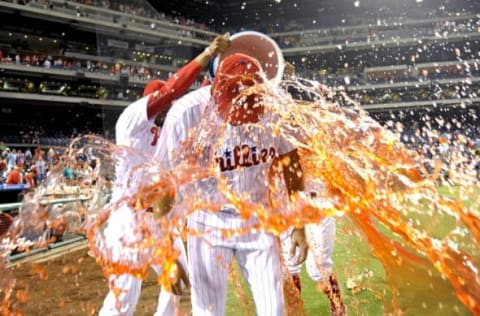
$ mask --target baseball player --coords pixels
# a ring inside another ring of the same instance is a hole
[[[329,300],[330,306],[330,311],[332,316],[342,316],[346,315],[346,309],[342,301],[338,282],[333,272],[332,267],[333,263],[332,258],[335,240],[335,218],[331,217],[326,217],[321,222],[309,224],[305,226],[306,235],[309,246],[309,250],[306,262],[307,273],[312,280],[318,284],[317,288],[321,289],[326,295]],[[296,80],[295,84],[285,86],[287,91],[293,99],[302,102],[310,102],[316,100],[325,95],[323,87],[315,85],[309,81],[301,79],[297,80],[294,75],[294,69],[291,64],[287,64],[290,78]],[[299,275],[301,270],[301,265],[295,263],[292,259],[289,247],[290,243],[291,228],[285,232],[281,234],[282,246],[282,252],[288,271],[291,276],[296,287],[301,291],[301,284]],[[324,189],[322,182],[318,179],[313,179],[307,175],[305,177],[305,191],[309,193],[311,198],[317,200],[317,202],[327,209],[333,207],[332,203],[328,196],[322,196]]]
[[[331,316],[346,316],[346,308],[342,301],[340,289],[338,282],[332,268],[333,264],[332,258],[335,240],[335,219],[332,217],[327,217],[317,224],[307,224],[305,227],[306,235],[309,246],[309,250],[306,262],[307,273],[312,280],[317,283],[317,288],[323,291],[329,300]],[[282,246],[282,252],[288,271],[291,276],[296,287],[301,291],[301,284],[299,275],[301,270],[301,264],[296,264],[292,259],[289,250],[291,229],[281,234]],[[325,208],[329,207],[327,198],[324,200]],[[313,190],[311,193],[314,198],[319,198]],[[312,188],[307,183],[305,187]]]
[[[245,202],[266,205],[266,176],[273,158],[287,156],[294,162],[298,159],[295,149],[280,136],[275,136],[268,123],[274,113],[267,113],[256,101],[262,97],[257,93],[245,93],[249,88],[263,81],[261,66],[256,59],[235,52],[220,62],[213,84],[188,94],[174,104],[167,115],[160,139],[168,148],[168,156],[164,160],[169,162],[168,167],[173,168],[185,161],[185,155],[176,156],[186,150],[181,144],[189,140],[189,132],[194,131],[194,145],[187,147],[202,151],[200,162],[213,167],[218,176],[200,180],[188,194],[212,202],[216,207],[215,212],[205,209],[195,210],[188,218],[189,235],[187,241],[191,287],[192,315],[225,315],[228,267],[235,256],[242,272],[250,287],[258,315],[284,315],[284,303],[279,243],[274,235],[261,231],[249,231],[249,228],[258,224],[258,219],[254,214],[245,220],[219,188],[220,183],[227,183],[228,188],[237,196],[245,197]],[[304,262],[307,251],[304,230],[299,228],[292,232],[292,245],[300,249],[299,262]],[[302,179],[298,178],[287,180],[290,191],[302,190]],[[222,231],[247,231],[246,233],[223,235]],[[301,176],[301,171],[293,174]]]
[[[216,54],[224,51],[229,45],[228,34],[216,37],[206,49],[193,60],[179,70],[166,82],[156,80],[149,83],[145,88],[144,97],[128,106],[121,114],[116,124],[116,141],[117,145],[125,146],[148,156],[158,158],[163,147],[159,140],[160,128],[156,123],[163,117],[173,101],[185,93],[194,82],[211,57]],[[140,293],[142,280],[133,275],[125,273],[109,276],[109,282],[110,290],[105,299],[99,315],[105,316],[122,315],[133,315]],[[142,211],[135,210],[127,203],[120,203],[120,207],[112,212],[105,228],[106,244],[109,248],[112,248],[113,260],[122,260],[122,256],[132,255],[122,251],[125,241],[135,244],[138,229],[135,225],[140,225],[137,221]],[[121,160],[116,168],[116,176],[110,205],[119,202],[127,196],[133,196],[137,190],[137,186],[131,184],[128,178],[130,172],[145,162],[133,155]],[[179,297],[162,290],[159,297],[159,303],[155,315],[174,315]],[[174,243],[180,253],[180,265],[179,270],[182,274],[181,266],[186,267],[186,255],[181,239],[177,238]],[[160,275],[161,267],[152,266],[156,273]],[[180,279],[189,285],[185,275],[180,275]]]

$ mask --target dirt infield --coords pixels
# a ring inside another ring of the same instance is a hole
[[[39,262],[31,262],[18,264],[10,268],[17,282],[17,302],[25,300],[20,306],[21,311],[28,316],[36,316],[97,315],[104,298],[108,291],[107,280],[103,274],[99,265],[87,253],[88,249],[84,247],[80,250],[77,250],[50,258],[46,256]],[[155,273],[151,270],[147,278],[143,283],[140,300],[137,306],[136,316],[152,315],[155,310],[160,289],[155,277]],[[189,307],[188,296],[182,298],[182,311],[188,313]],[[23,295],[21,290],[25,290],[27,296]]]

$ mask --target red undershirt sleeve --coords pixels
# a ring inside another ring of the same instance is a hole
[[[193,60],[173,74],[169,79],[165,85],[160,89],[159,93],[150,95],[147,104],[147,115],[148,119],[152,119],[167,107],[169,107],[173,101],[187,92],[189,88],[195,81],[201,72],[203,68],[199,63]]]

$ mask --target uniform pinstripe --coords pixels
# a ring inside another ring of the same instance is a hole
[[[235,256],[240,265],[241,271],[251,288],[258,315],[284,315],[284,305],[280,262],[279,241],[273,235],[261,232],[251,232],[241,235],[234,235],[228,238],[222,237],[221,231],[225,229],[235,230],[249,227],[259,221],[254,215],[247,220],[242,219],[217,188],[217,179],[209,178],[198,183],[193,189],[201,191],[200,195],[215,202],[219,207],[219,212],[210,212],[203,210],[197,210],[190,215],[188,221],[189,229],[202,232],[201,236],[190,234],[187,243],[189,259],[190,276],[192,287],[192,307],[193,315],[225,315],[226,290],[228,266]],[[228,126],[215,129],[210,125],[221,121],[214,111],[204,110],[210,106],[210,85],[191,93],[178,100],[171,108],[166,118],[160,139],[162,143],[167,143],[169,167],[173,168],[177,163],[177,157],[174,153],[192,129],[197,128],[195,144],[207,149],[207,153],[203,156],[208,164],[215,162],[222,178],[227,181],[231,190],[237,194],[248,194],[245,199],[253,203],[267,204],[266,176],[274,156],[292,151],[292,146],[281,138],[273,136],[267,125],[262,128],[252,125]],[[233,154],[240,148],[247,151],[248,155],[235,159]],[[205,130],[213,130],[210,134]]]

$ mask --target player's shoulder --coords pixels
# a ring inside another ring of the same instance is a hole
[[[176,112],[181,113],[195,107],[202,107],[207,103],[210,98],[210,86],[206,86],[190,92],[186,94],[182,97],[173,102],[172,109],[171,107],[171,112]]]
[[[210,89],[211,91],[211,86],[205,86],[190,92],[173,102],[172,106],[168,113],[168,116],[180,117],[194,110],[199,110],[203,109],[208,102],[211,96]]]
[[[131,116],[141,114],[146,113],[147,101],[148,97],[143,97],[135,101],[130,104],[125,108],[123,110],[118,119],[118,121],[129,120]]]

